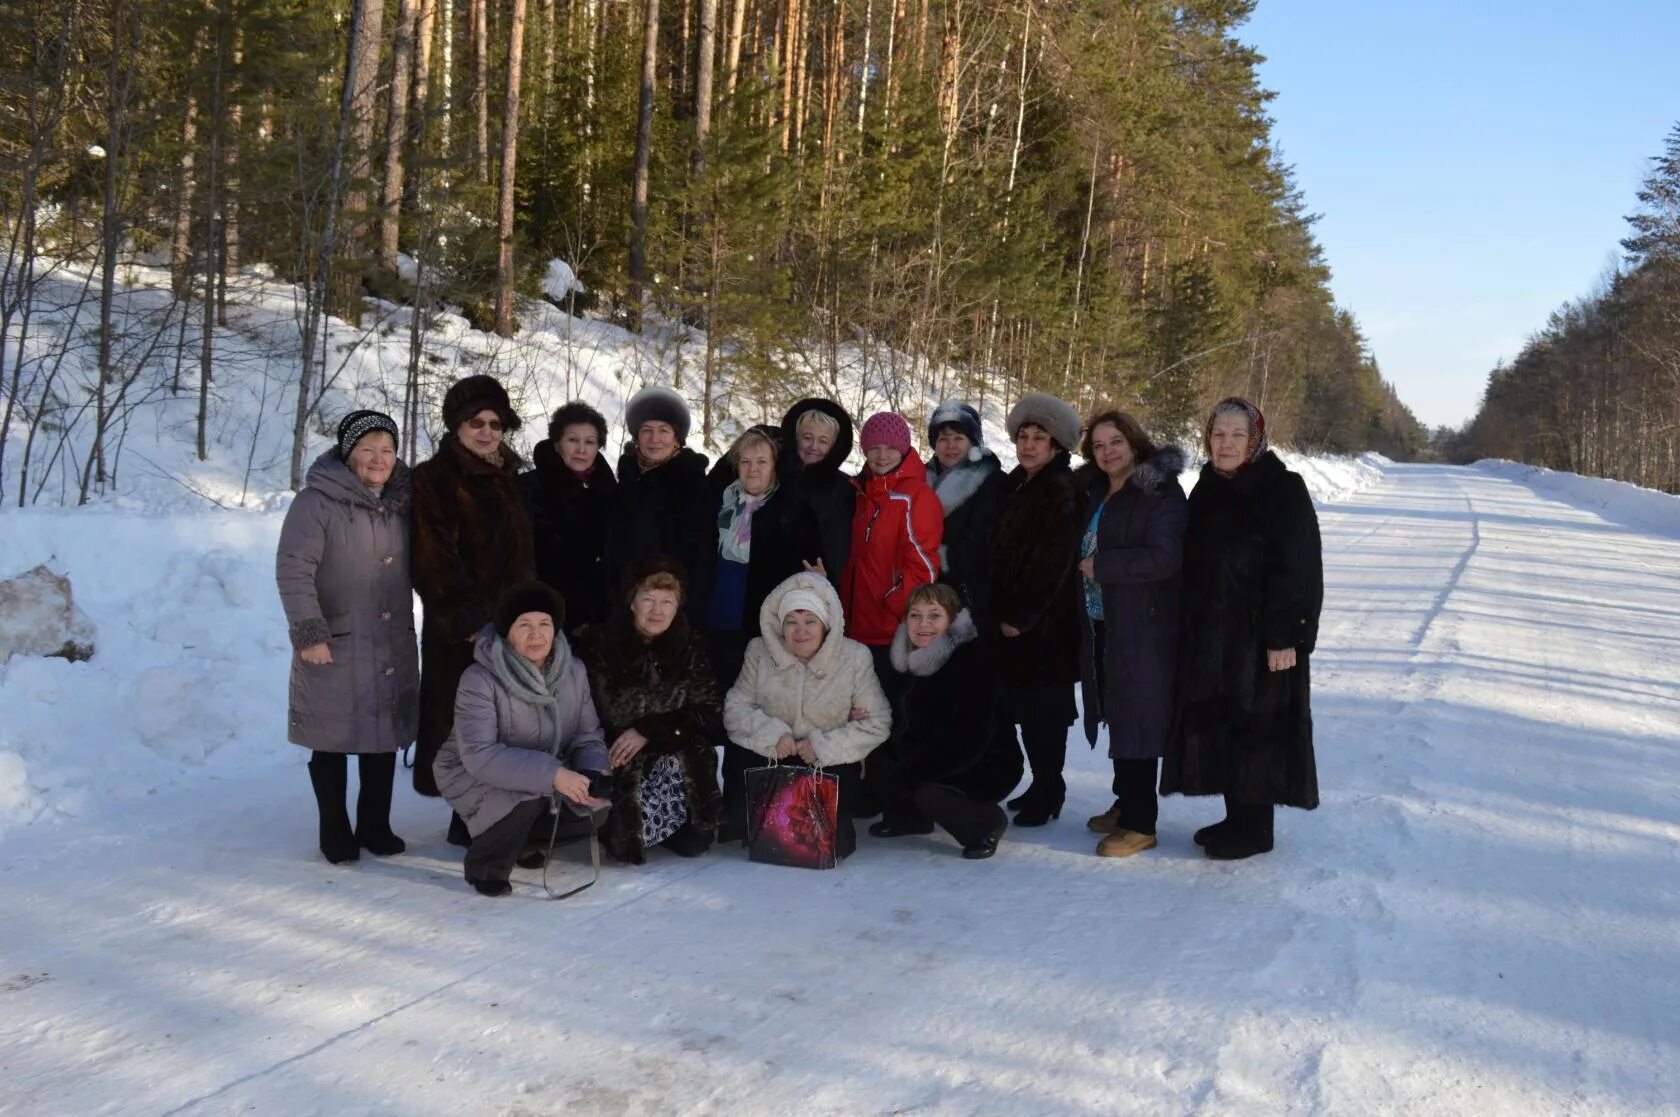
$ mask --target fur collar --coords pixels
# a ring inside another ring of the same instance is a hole
[[[971,448],[966,459],[951,469],[939,468],[937,457],[927,464],[928,483],[939,497],[944,513],[948,517],[974,496],[989,478],[1001,471],[1001,464],[991,451],[983,447],[977,446]]]
[[[1158,491],[1163,483],[1176,480],[1185,468],[1186,460],[1184,452],[1176,446],[1169,445],[1157,448],[1156,452],[1134,469],[1131,480],[1144,492],[1152,494]]]
[[[890,651],[890,660],[895,670],[919,677],[934,675],[944,667],[957,649],[978,637],[978,631],[968,609],[962,609],[945,633],[927,648],[911,648],[906,624],[902,622],[894,636]]]

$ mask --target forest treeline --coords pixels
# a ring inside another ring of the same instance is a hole
[[[1556,310],[1513,360],[1492,370],[1478,414],[1462,429],[1436,431],[1435,446],[1448,459],[1463,462],[1489,457],[1503,458],[1588,475],[1607,477],[1680,494],[1680,124],[1675,125],[1639,190],[1628,237],[1621,242],[1626,259],[1595,291]]]
[[[582,283],[566,304],[638,328],[651,316],[705,330],[705,358],[691,367],[704,437],[726,418],[713,410],[713,379],[727,376],[748,400],[780,399],[791,363],[868,381],[907,406],[933,383],[974,399],[1044,388],[1078,404],[1117,400],[1163,431],[1182,430],[1211,400],[1234,391],[1259,401],[1277,438],[1303,448],[1412,455],[1427,436],[1380,373],[1352,315],[1334,304],[1310,213],[1271,143],[1258,54],[1237,37],[1254,0],[1121,3],[1098,0],[469,0],[0,0],[5,69],[0,90],[0,206],[10,244],[0,302],[9,356],[1,359],[0,474],[15,410],[37,424],[46,410],[82,407],[92,418],[83,489],[104,479],[104,433],[145,362],[112,333],[111,290],[131,253],[169,260],[182,328],[141,347],[151,366],[193,332],[201,352],[172,355],[171,392],[199,392],[202,412],[213,406],[211,344],[241,264],[264,261],[300,288],[295,473],[324,366],[323,315],[357,321],[365,293],[426,308],[459,304],[478,327],[510,334],[551,258],[570,262]],[[66,259],[88,265],[98,377],[84,401],[41,386],[52,364],[22,342],[42,275]],[[417,314],[404,418],[412,422],[433,391]]]

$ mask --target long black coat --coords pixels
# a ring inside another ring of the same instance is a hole
[[[616,500],[618,483],[600,452],[588,480],[581,480],[567,467],[550,442],[539,442],[532,454],[534,469],[519,476],[520,491],[532,524],[536,576],[561,594],[566,604],[565,632],[570,635],[587,625],[604,621],[623,596],[609,571],[605,554],[610,516]]]
[[[1006,478],[994,453],[981,447],[973,447],[968,458],[950,470],[941,469],[936,456],[927,461],[928,482],[938,496],[944,511],[944,533],[940,547],[941,571],[940,580],[956,588],[984,631],[990,612],[992,573],[992,539]]]
[[[714,832],[721,799],[716,776],[716,744],[724,739],[720,696],[709,664],[705,644],[681,612],[662,635],[645,642],[637,631],[627,607],[620,606],[605,623],[581,631],[577,651],[588,670],[593,701],[609,746],[625,730],[635,728],[649,742],[631,763],[613,772],[613,806],[603,836],[610,852],[621,862],[643,863],[641,788],[653,761],[665,754],[680,756],[689,823],[709,841]]]
[[[1183,623],[1181,628],[1178,709],[1162,769],[1161,793],[1225,794],[1240,802],[1316,808],[1318,792],[1309,695],[1309,657],[1314,648],[1323,595],[1321,544],[1317,520],[1305,483],[1269,451],[1228,479],[1205,465],[1190,498],[1184,557]],[[1284,673],[1267,671],[1266,651],[1294,647],[1298,666]]]
[[[1109,724],[1109,756],[1119,759],[1157,758],[1163,754],[1173,715],[1173,690],[1179,639],[1182,555],[1188,508],[1178,477],[1185,462],[1177,447],[1164,447],[1138,465],[1121,490],[1109,497],[1107,477],[1093,467],[1084,467],[1078,475],[1090,512],[1101,505],[1093,567],[1103,600],[1100,647],[1088,613],[1082,630],[1081,655],[1085,733],[1094,745],[1099,721]]]
[[[858,492],[842,469],[854,445],[853,421],[843,407],[831,400],[812,398],[798,402],[787,412],[782,425],[782,451],[778,466],[778,476],[783,484],[792,487],[813,514],[818,531],[820,555],[830,582],[838,591],[842,572],[850,555],[852,521]],[[834,444],[821,462],[806,467],[798,458],[796,425],[800,416],[809,410],[817,410],[835,419],[840,427]]]
[[[992,546],[991,626],[1007,623],[1021,630],[1019,637],[1006,638],[994,631],[985,634],[997,642],[998,662],[1004,684],[1018,690],[1077,683],[1082,603],[1077,569],[1079,540],[1084,526],[1081,516],[1083,504],[1074,484],[1068,453],[1062,452],[1034,477],[1018,466],[1005,479]]]
[[[714,508],[706,478],[706,457],[688,448],[680,448],[672,459],[649,471],[642,471],[633,446],[627,446],[617,467],[618,501],[609,525],[606,555],[614,586],[622,593],[633,564],[659,555],[680,562],[687,576],[689,589],[686,605],[691,617],[705,617],[712,559],[718,547]]]
[[[890,772],[897,789],[881,788],[888,797],[907,797],[923,784],[934,783],[955,788],[973,800],[998,803],[1019,783],[1023,770],[1022,757],[1000,689],[990,641],[981,638],[967,610],[963,611],[941,639],[926,649],[912,649],[902,625],[895,636],[890,655],[896,678],[892,733],[887,749],[891,764],[870,766]]]
[[[815,562],[820,556],[820,534],[813,510],[799,498],[797,487],[778,485],[776,492],[752,515],[750,552],[742,610],[732,627],[715,631],[712,642],[713,665],[722,688],[732,687],[741,668],[746,644],[759,633],[759,613],[766,598],[781,582],[805,569],[804,562]],[[714,509],[714,523],[721,510],[721,501]]]
[[[531,525],[518,487],[517,474],[523,460],[504,444],[499,467],[482,460],[448,432],[431,458],[412,469],[411,574],[424,611],[421,644],[420,708],[413,781],[417,793],[437,795],[432,762],[453,727],[457,686],[474,656],[473,639],[491,619],[496,602],[507,589],[534,576]]]

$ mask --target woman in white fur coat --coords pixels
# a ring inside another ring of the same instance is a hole
[[[786,579],[768,595],[758,614],[761,634],[749,643],[740,676],[725,698],[724,723],[730,740],[768,760],[821,768],[837,777],[840,785],[837,855],[848,856],[856,846],[849,804],[858,793],[864,758],[889,737],[892,711],[875,673],[869,648],[845,637],[841,601],[830,583],[821,575],[805,572]],[[744,799],[724,807],[743,834],[746,808]]]

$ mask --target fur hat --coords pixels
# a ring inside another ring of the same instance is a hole
[[[340,461],[347,461],[357,442],[367,435],[381,431],[389,434],[395,446],[400,447],[399,431],[396,423],[390,416],[377,411],[364,409],[351,412],[342,419],[337,429],[336,448]]]
[[[954,428],[967,437],[974,447],[983,446],[981,419],[975,408],[964,402],[950,402],[940,404],[929,418],[927,432],[929,445],[936,443],[940,429],[947,427]]]
[[[484,410],[496,411],[505,432],[512,433],[520,429],[521,421],[512,408],[507,392],[497,379],[488,375],[472,375],[459,380],[448,389],[443,402],[442,415],[446,429],[450,432],[457,431],[462,424]]]
[[[589,424],[597,431],[599,445],[606,446],[607,428],[605,417],[597,410],[584,402],[574,400],[563,405],[554,412],[549,422],[548,436],[551,441],[558,441],[568,426]]]
[[[625,420],[629,437],[633,441],[643,423],[650,421],[664,422],[673,427],[679,444],[685,442],[691,428],[691,415],[687,404],[681,395],[671,388],[663,385],[648,385],[631,397],[625,409]]]
[[[502,595],[496,606],[493,623],[496,634],[505,639],[519,617],[528,613],[545,613],[551,617],[556,633],[562,630],[565,618],[565,603],[560,594],[542,582],[530,581],[514,585]]]
[[[1079,416],[1071,406],[1058,398],[1047,393],[1033,392],[1022,396],[1008,414],[1006,426],[1011,439],[1015,439],[1021,427],[1030,424],[1039,426],[1046,431],[1062,450],[1071,452],[1080,442],[1081,424]]]
[[[861,449],[867,452],[872,446],[885,445],[891,447],[908,457],[912,450],[911,432],[908,423],[896,413],[884,411],[870,416],[862,425],[858,442]]]

